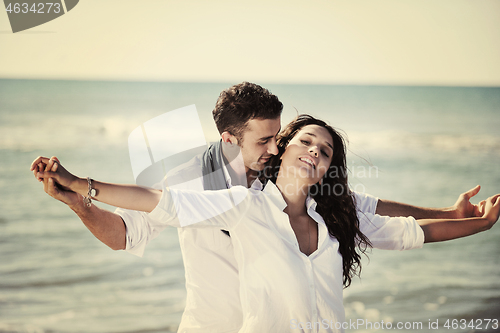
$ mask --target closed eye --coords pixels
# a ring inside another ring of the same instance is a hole
[[[329,155],[323,150],[321,150],[321,152],[325,157],[329,158]]]

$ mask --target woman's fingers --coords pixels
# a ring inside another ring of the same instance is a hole
[[[53,167],[55,163],[59,163],[59,161],[56,156],[52,156],[49,160],[46,166],[45,171],[54,171],[57,170],[57,166],[55,170],[53,168]]]
[[[30,167],[30,169],[39,182],[43,181],[43,176],[40,175],[45,171],[47,171],[56,172],[60,163],[58,158],[54,156],[53,155],[50,159],[46,157],[40,156],[39,155],[32,163]]]
[[[484,207],[484,213],[483,217],[487,218],[490,222],[495,223],[498,219],[498,217],[500,213],[500,194],[495,195],[485,200]]]
[[[38,167],[36,171],[38,172],[46,170],[45,169],[45,164],[41,162],[38,165]],[[40,181],[43,181],[43,178],[38,177],[39,182]]]
[[[50,171],[54,162],[51,157],[46,165],[44,171]]]
[[[493,206],[497,204],[498,202],[499,197],[500,199],[500,194],[496,194],[498,195],[495,195],[487,199],[487,201],[489,201]]]
[[[33,171],[40,163],[45,164],[47,164],[49,160],[49,158],[41,156],[39,156],[32,162],[30,170]]]
[[[32,163],[30,169],[30,171],[34,171],[38,164],[39,162],[40,164],[40,160],[42,157],[40,156],[36,158]]]
[[[482,216],[483,213],[484,215],[485,203],[486,205],[486,200],[482,200],[479,204],[479,210]]]
[[[41,156],[39,156],[33,161],[30,167],[30,170],[33,171],[34,175],[37,179],[39,181],[41,181],[44,180],[37,176],[37,173],[44,170],[49,161],[49,159],[45,157]]]

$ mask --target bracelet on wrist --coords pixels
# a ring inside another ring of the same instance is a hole
[[[96,193],[96,191],[93,187],[92,189],[92,179],[89,177],[87,177],[88,187],[88,191],[87,196],[83,198],[83,200],[84,204],[88,207],[91,207],[92,201],[92,197],[95,197]]]

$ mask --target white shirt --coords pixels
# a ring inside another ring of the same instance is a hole
[[[309,197],[306,203],[308,215],[318,223],[318,246],[316,251],[309,256],[302,254],[287,215],[284,211],[286,204],[280,192],[273,183],[269,182],[263,191],[249,190],[238,185],[229,190],[196,192],[197,191],[182,191],[164,188],[162,198],[157,207],[148,215],[151,219],[167,225],[180,226],[225,228],[230,231],[239,274],[241,300],[243,315],[243,324],[239,332],[251,333],[272,332],[342,332],[334,323],[344,322],[343,293],[342,258],[338,251],[338,241],[330,236],[323,219],[315,210],[316,202]],[[375,248],[403,250],[422,247],[424,239],[423,231],[413,218],[392,218],[359,212],[360,229],[370,240]]]
[[[178,331],[180,333],[211,333],[238,332],[242,324],[242,313],[239,289],[239,281],[238,270],[231,239],[218,228],[178,228],[180,245],[184,263],[187,295],[185,308]],[[117,209],[116,213],[120,215],[126,225],[126,251],[139,256],[143,255],[146,245],[160,233],[166,226],[165,222],[152,220],[146,213],[121,209]],[[170,171],[162,183],[155,187],[160,188],[164,186],[166,180],[170,188],[174,188],[198,191],[203,191],[203,183],[201,163],[201,156],[197,156],[190,161]],[[368,213],[374,213],[378,199],[369,195],[356,193],[357,198],[356,203],[359,210]],[[224,166],[224,172],[229,187],[231,187],[229,174]],[[252,188],[260,189],[262,185],[257,181],[252,184]]]

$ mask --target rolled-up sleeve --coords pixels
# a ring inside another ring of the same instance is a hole
[[[389,250],[408,250],[422,247],[424,242],[424,234],[422,229],[413,217],[394,217],[382,216],[368,213],[358,212],[358,216],[360,224],[360,230],[370,241],[374,248]]]
[[[138,256],[142,258],[146,246],[151,240],[158,236],[160,232],[166,228],[166,225],[158,224],[154,220],[150,219],[147,213],[138,211],[134,211],[119,208],[115,210],[116,214],[120,215],[126,227],[126,246],[125,251]]]

